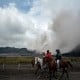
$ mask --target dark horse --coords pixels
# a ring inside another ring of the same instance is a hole
[[[56,77],[55,74],[57,71],[57,64],[55,60],[56,59],[51,58],[53,59],[50,59],[46,60],[47,66],[48,64],[49,72],[49,80],[53,79],[52,78],[52,74],[53,75],[55,79],[56,78],[59,80],[61,80],[63,76],[64,73],[66,73],[68,79],[69,78],[68,69],[70,66],[72,69],[72,65],[70,61],[66,61],[62,60],[60,62],[60,69],[62,74],[61,75],[61,76],[57,78],[57,75]]]

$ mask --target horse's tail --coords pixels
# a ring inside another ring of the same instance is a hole
[[[72,69],[73,67],[73,66],[70,61],[67,61],[67,62]]]

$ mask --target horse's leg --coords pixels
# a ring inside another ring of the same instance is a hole
[[[38,79],[41,77],[40,74],[40,70],[41,70],[38,66],[35,72],[36,75]]]
[[[53,71],[49,70],[49,80],[51,80],[52,72]]]
[[[69,80],[69,74],[67,70],[65,70],[67,78]]]
[[[64,74],[65,70],[66,69],[63,69],[62,73],[58,80],[61,80]]]
[[[32,64],[33,69],[34,68],[34,64]]]
[[[56,70],[55,68],[52,72],[52,78],[53,76],[56,80],[57,79],[56,74]]]
[[[37,74],[39,70],[40,68],[41,70],[41,67],[39,63],[37,63],[36,68],[35,74]]]
[[[39,70],[38,66],[35,72],[35,74],[37,74]]]

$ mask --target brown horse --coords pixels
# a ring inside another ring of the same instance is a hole
[[[57,75],[56,77],[55,75],[56,71],[57,73],[57,64],[55,60],[56,59],[51,58],[53,59],[49,59],[47,60],[45,59],[49,69],[49,80],[53,79],[52,78],[52,73],[55,79],[56,78],[57,78]],[[68,79],[69,77],[68,72],[68,68],[71,67],[72,69],[72,63],[71,65],[70,61],[66,61],[62,60],[61,62],[60,60],[60,70],[62,70],[62,73],[60,77],[59,76],[58,79],[59,80],[61,80],[63,76],[64,73],[66,73]]]
[[[43,58],[43,63],[46,64],[46,65],[48,69],[49,76],[49,80],[51,80],[51,79],[53,75],[55,79],[56,78],[55,73],[57,70],[57,64],[56,64],[54,59],[52,58]]]
[[[65,72],[68,80],[69,78],[68,70],[70,66],[71,69],[72,67],[73,69],[73,67],[70,61],[66,61],[62,60],[60,63],[60,68],[62,69],[62,73],[60,77],[59,76],[59,80],[61,80],[64,74]]]

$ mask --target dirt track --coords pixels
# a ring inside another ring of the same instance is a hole
[[[23,64],[23,65],[18,66],[20,65],[0,65],[0,80],[35,80],[39,80],[36,78],[36,76],[34,73],[34,69],[30,66],[32,65],[26,64],[28,65],[24,64],[26,65]],[[70,80],[80,80],[80,63],[73,63],[73,67],[74,67],[73,71],[72,71],[68,74],[70,74]],[[41,80],[43,79],[39,79],[40,80]],[[44,80],[45,80],[45,79],[44,78]]]

